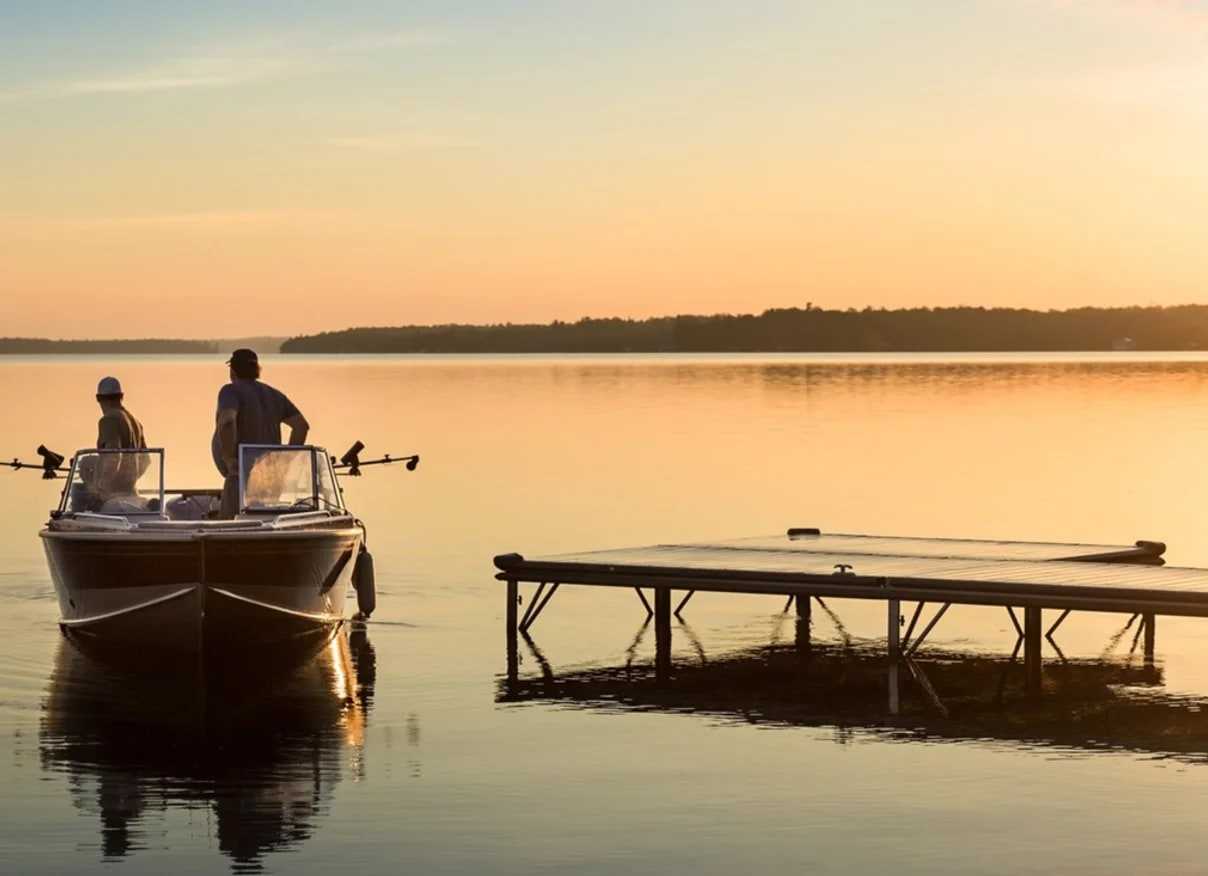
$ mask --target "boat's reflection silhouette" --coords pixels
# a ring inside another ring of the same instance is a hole
[[[329,806],[336,782],[363,770],[362,743],[374,685],[374,654],[364,630],[345,631],[284,656],[271,668],[185,664],[163,667],[151,678],[145,666],[138,672],[66,638],[61,642],[45,700],[40,736],[42,768],[67,775],[74,805],[100,817],[100,855],[108,860],[129,855],[166,832],[154,821],[172,807],[204,811],[209,841],[228,857],[235,872],[258,872],[267,853],[292,848],[309,838]]]
[[[1208,700],[1170,694],[1163,687],[1162,669],[1136,658],[1053,661],[1045,665],[1044,688],[1039,696],[1027,693],[1022,663],[1016,658],[928,649],[925,659],[902,661],[894,671],[880,647],[816,644],[808,648],[775,644],[709,656],[697,644],[695,654],[679,656],[670,674],[660,677],[652,663],[630,658],[622,664],[555,670],[532,638],[522,637],[525,673],[498,681],[497,700],[502,703],[542,703],[604,711],[666,711],[750,724],[834,728],[840,742],[861,731],[893,739],[1019,746],[1055,751],[1130,751],[1208,764]]]

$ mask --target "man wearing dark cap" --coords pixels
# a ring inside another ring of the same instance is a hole
[[[222,500],[221,517],[232,518],[239,512],[238,481],[239,477],[238,446],[246,444],[281,445],[281,425],[288,425],[291,430],[288,444],[293,445],[305,444],[309,428],[307,420],[285,394],[259,380],[260,370],[257,353],[249,349],[237,349],[228,361],[231,382],[221,388],[218,397],[216,429],[212,442],[212,453],[216,465],[225,478]]]

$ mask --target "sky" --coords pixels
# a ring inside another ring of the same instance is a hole
[[[230,2],[0,1],[0,336],[102,337],[291,335],[362,325],[511,322],[680,313],[755,312],[771,307],[1017,306],[1051,308],[1208,302],[1208,0],[746,0],[677,0]]]

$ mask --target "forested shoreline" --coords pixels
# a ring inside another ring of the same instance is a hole
[[[302,354],[499,353],[914,352],[962,352],[1151,350],[1208,350],[1208,304],[1167,307],[1086,308],[1047,311],[975,307],[833,310],[812,307],[772,309],[759,314],[683,315],[645,319],[587,318],[574,322],[481,325],[459,324],[353,328],[285,339],[265,337],[223,340],[195,340],[160,338],[97,340],[0,337],[0,354],[213,354],[248,345],[261,351]]]
[[[282,344],[283,353],[335,354],[394,353],[592,353],[655,352],[922,352],[1154,350],[1208,350],[1208,304],[1167,307],[1083,308],[1060,311],[973,307],[837,310],[808,307],[767,310],[760,314],[662,317],[642,320],[595,318],[545,324],[445,325],[355,328],[293,338]]]
[[[45,355],[162,354],[200,355],[227,354],[240,347],[250,347],[263,355],[278,353],[285,338],[278,336],[255,336],[235,338],[213,339],[144,338],[138,339],[59,339],[24,337],[0,337],[0,355]]]
[[[0,355],[79,354],[206,354],[219,352],[217,342],[174,339],[65,340],[42,338],[14,338],[0,338]]]

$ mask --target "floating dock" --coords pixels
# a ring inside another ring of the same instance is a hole
[[[497,578],[507,584],[508,677],[515,677],[518,668],[517,635],[528,631],[562,585],[634,588],[656,628],[656,670],[670,672],[671,621],[696,593],[770,594],[789,598],[785,610],[796,604],[799,643],[808,646],[811,603],[826,598],[872,599],[887,603],[887,645],[893,671],[898,657],[915,654],[952,604],[1006,607],[1019,635],[1016,651],[1022,643],[1029,688],[1040,689],[1042,635],[1051,636],[1073,610],[1125,613],[1141,617],[1146,661],[1153,663],[1157,615],[1208,616],[1208,569],[1163,567],[1164,543],[1141,540],[1130,546],[823,534],[818,529],[794,528],[782,536],[749,538],[708,544],[670,544],[530,558],[514,553],[496,556]],[[519,612],[521,583],[538,585],[522,617]],[[1045,609],[1061,613],[1045,633],[1042,626]],[[937,606],[933,615],[914,636],[927,605]],[[908,625],[902,613],[902,602],[915,604]],[[653,608],[643,589],[653,590]],[[682,593],[673,612],[673,592]]]

